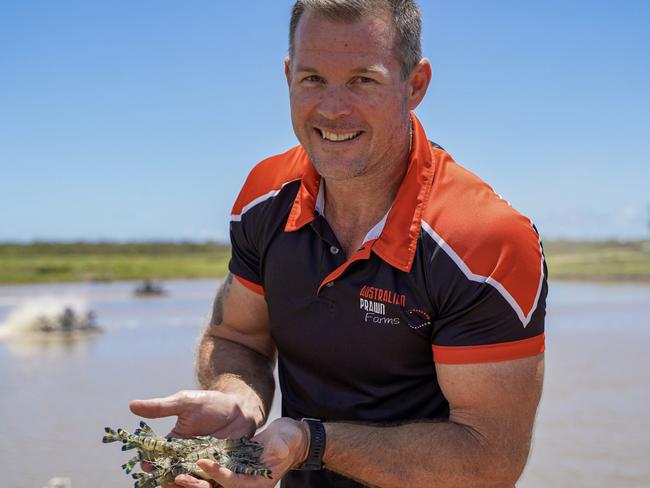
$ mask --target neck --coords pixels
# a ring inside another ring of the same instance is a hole
[[[370,174],[360,176],[347,180],[323,180],[325,192],[325,215],[328,222],[348,257],[352,254],[361,246],[363,239],[373,226],[379,222],[390,208],[394,200],[407,169],[409,152],[407,146],[398,159],[391,164],[383,165]]]

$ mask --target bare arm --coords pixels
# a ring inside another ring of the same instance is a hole
[[[211,321],[203,334],[197,351],[197,375],[201,389],[218,391],[234,395],[238,398],[243,414],[254,422],[252,429],[261,426],[265,421],[271,405],[275,386],[273,375],[275,360],[275,347],[271,338],[267,305],[263,297],[249,290],[228,273],[215,299]]]
[[[340,423],[326,423],[327,443],[324,458],[326,467],[371,486],[386,488],[405,486],[435,488],[451,487],[512,488],[522,471],[528,456],[534,419],[541,392],[543,376],[543,354],[535,357],[506,362],[466,365],[437,365],[438,380],[450,405],[450,419],[443,422],[418,422],[386,427]]]

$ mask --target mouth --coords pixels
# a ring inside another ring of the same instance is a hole
[[[364,131],[332,132],[324,129],[315,128],[316,132],[320,135],[322,139],[327,141],[339,143],[353,140],[359,137]]]

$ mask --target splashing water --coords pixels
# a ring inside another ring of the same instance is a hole
[[[63,314],[66,308],[70,308],[77,316],[85,316],[88,309],[86,301],[83,298],[71,296],[69,297],[38,297],[25,302],[14,309],[9,315],[4,323],[0,324],[0,339],[25,336],[39,331],[39,323],[43,319],[54,321]]]

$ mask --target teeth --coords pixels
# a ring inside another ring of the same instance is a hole
[[[322,130],[321,129],[322,138],[328,140],[337,142],[349,140],[354,138],[358,136],[362,132],[360,131],[347,133],[345,134],[338,134]]]

